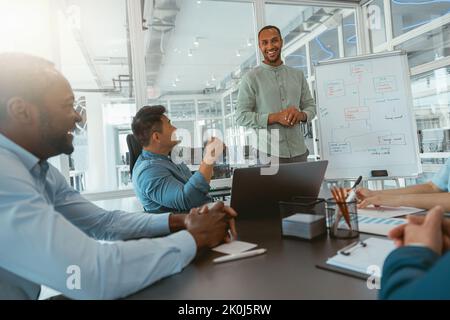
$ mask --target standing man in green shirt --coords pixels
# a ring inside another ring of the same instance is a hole
[[[258,36],[259,47],[264,57],[263,62],[243,77],[240,84],[237,109],[237,124],[259,131],[258,138],[259,163],[267,164],[271,162],[285,163],[306,161],[309,152],[305,144],[300,122],[309,122],[315,117],[316,107],[303,72],[283,64],[281,53],[283,42],[279,28],[269,25],[260,30]],[[274,139],[273,129],[278,129],[278,139]]]

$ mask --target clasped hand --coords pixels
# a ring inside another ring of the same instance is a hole
[[[210,209],[207,204],[199,208],[191,209],[190,213],[186,216],[185,221],[186,228],[193,236],[199,249],[205,247],[211,248],[216,246],[223,242],[229,242],[236,238],[237,236],[235,221],[237,214],[231,207],[225,206],[223,202],[216,202]]]
[[[298,109],[298,108],[294,106],[291,106],[279,112],[278,117],[278,121],[281,125],[285,126],[290,127],[294,126],[301,122],[306,120],[306,114]]]
[[[410,215],[407,219],[407,223],[399,226],[391,230],[389,234],[389,238],[393,239],[395,244],[399,247],[409,245],[422,245],[429,248],[438,254],[444,253],[450,249],[450,221],[444,217],[444,209],[440,206],[436,206],[428,211],[427,215]]]

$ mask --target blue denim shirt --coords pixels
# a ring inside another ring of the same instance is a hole
[[[202,174],[199,172],[192,174],[185,163],[175,164],[168,156],[154,153],[143,150],[136,163],[133,169],[132,177],[134,189],[146,212],[157,213],[161,213],[170,211],[185,212],[191,209],[212,201],[208,194],[210,186]]]

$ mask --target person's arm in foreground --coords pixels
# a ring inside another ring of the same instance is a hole
[[[224,210],[223,204],[219,204],[208,214],[199,214],[199,209],[194,209],[185,219],[186,230],[180,231],[163,238],[120,241],[109,243],[100,243],[82,231],[53,208],[38,192],[30,181],[11,174],[9,178],[0,180],[0,188],[2,195],[0,206],[0,243],[9,245],[0,246],[0,266],[5,269],[33,282],[50,287],[71,298],[82,299],[112,299],[126,296],[145,287],[162,278],[181,271],[194,257],[198,249],[205,247],[213,247],[224,240],[230,225],[230,215]],[[71,270],[79,270],[80,289],[69,286]],[[130,232],[129,236],[164,233],[159,230],[151,231],[152,226],[148,232]],[[92,229],[85,219],[82,223],[86,230]],[[112,226],[112,234],[116,234],[118,226]],[[170,229],[167,214],[166,233]],[[139,216],[137,224],[142,222],[143,216]],[[101,223],[108,228],[105,220]],[[174,229],[181,227],[173,225]]]
[[[357,193],[358,199],[361,201],[358,205],[359,208],[364,208],[370,205],[374,205],[379,206],[383,205],[396,207],[401,206],[408,206],[426,209],[430,209],[437,204],[443,206],[446,210],[450,211],[450,194],[439,189],[436,185],[431,182],[428,183],[411,186],[404,188],[374,191],[364,188],[358,188]]]
[[[398,227],[391,231],[390,236],[400,248],[396,249],[389,255],[384,264],[381,282],[380,299],[450,299],[450,279],[448,272],[450,265],[450,254],[448,250],[450,243],[449,239],[450,230],[448,221],[443,220],[443,208],[435,207],[424,217],[409,216],[409,223]]]

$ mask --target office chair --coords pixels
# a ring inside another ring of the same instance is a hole
[[[138,158],[142,151],[142,148],[140,144],[134,136],[133,134],[128,134],[126,138],[127,144],[129,151],[129,157],[130,173],[130,177],[132,176],[132,172],[135,164]]]

